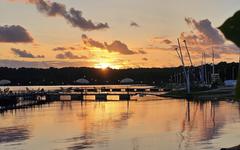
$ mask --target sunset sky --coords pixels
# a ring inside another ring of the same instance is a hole
[[[240,0],[202,0],[200,1],[188,0],[106,0],[5,0],[0,0],[0,66],[15,67],[65,67],[69,66],[80,67],[84,66],[101,68],[108,67],[114,68],[145,67],[168,67],[180,65],[179,61],[175,52],[175,48],[177,43],[176,39],[180,38],[181,41],[186,40],[189,46],[194,65],[200,64],[202,52],[205,52],[209,63],[211,60],[211,49],[215,49],[215,54],[217,61],[228,61],[226,62],[238,61],[238,55],[239,49],[233,44],[225,39],[221,32],[217,28],[228,18],[232,16],[235,12],[239,10]]]

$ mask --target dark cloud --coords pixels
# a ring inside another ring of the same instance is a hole
[[[142,54],[146,54],[148,53],[143,50],[139,50],[138,53]]]
[[[56,55],[56,58],[59,59],[87,59],[87,57],[85,56],[81,56],[75,55],[71,52],[70,51],[66,52],[65,53]]]
[[[140,27],[140,25],[139,24],[135,22],[131,22],[130,25],[132,27]]]
[[[82,39],[84,43],[84,44],[88,45],[86,46],[94,47],[102,49],[105,49],[105,45],[102,43],[97,41],[90,38],[88,38],[88,36],[84,34],[82,35]]]
[[[76,48],[74,47],[68,47],[68,49],[72,50],[76,50]]]
[[[88,36],[84,34],[82,35],[82,39],[85,45],[92,47],[100,48],[101,49],[105,49],[109,51],[110,52],[117,52],[121,54],[126,55],[136,54],[137,53],[129,49],[127,45],[124,43],[120,41],[116,40],[114,41],[110,44],[109,44],[106,42],[102,43],[98,41],[94,40],[90,38],[88,38]]]
[[[180,37],[181,41],[186,40],[190,51],[197,57],[198,55],[200,56],[204,51],[207,55],[211,56],[212,50],[213,48],[215,52],[215,58],[219,58],[224,54],[235,54],[239,53],[239,48],[235,45],[233,43],[229,43],[219,31],[218,29],[213,27],[211,22],[207,19],[198,21],[192,18],[185,18],[185,22],[190,26],[192,30],[188,33],[185,32],[181,33]]]
[[[18,68],[24,67],[27,68],[45,68],[54,67],[58,68],[67,67],[79,67],[94,66],[97,62],[78,61],[73,62],[67,61],[27,61],[9,60],[0,60],[0,67]]]
[[[142,58],[142,60],[147,61],[148,61],[148,58]]]
[[[27,50],[22,50],[14,48],[11,48],[11,51],[16,55],[20,57],[27,58],[44,58],[44,55],[36,55],[36,56],[32,54],[31,53],[26,51]]]
[[[71,50],[75,50],[77,48],[73,47],[56,47],[51,50],[56,51],[60,51]]]
[[[110,52],[117,52],[121,54],[128,55],[135,54],[135,52],[129,49],[128,46],[120,41],[117,40],[112,43],[108,45],[105,41],[105,43],[106,49]]]
[[[175,52],[175,49],[179,46],[175,45],[169,45],[166,47],[160,46],[156,46],[151,44],[149,45],[148,46],[146,49],[157,50],[164,51],[168,51],[171,52],[169,51]],[[183,46],[182,48],[184,48]]]
[[[171,44],[173,42],[167,39],[164,40],[162,42],[166,44]]]
[[[0,26],[0,42],[18,43],[29,43],[33,42],[33,38],[31,36],[27,31],[26,29],[18,25],[14,25],[10,26],[4,25],[6,26]]]
[[[93,23],[93,21],[92,20],[88,20],[82,16],[82,12],[73,8],[71,8],[68,11],[65,5],[60,3],[47,1],[43,0],[27,0],[27,2],[34,4],[35,4],[39,12],[46,14],[46,15],[51,17],[60,16],[66,19],[68,23],[70,23],[73,27],[77,27],[85,31],[88,31],[105,29],[109,28],[109,25],[106,23]]]
[[[185,40],[189,43],[188,44],[194,45],[201,44],[205,44],[203,45],[208,44],[209,46],[210,42],[209,44],[208,39],[204,38],[206,37],[202,35],[198,35],[194,33],[193,32],[189,33],[182,32],[180,35],[180,39]]]
[[[56,47],[51,50],[56,51],[64,51],[68,49],[64,47],[63,47]]]
[[[158,42],[161,44],[172,44],[172,41],[164,37],[155,37],[154,36],[153,41]]]
[[[211,22],[208,19],[197,21],[195,19],[191,18],[185,18],[186,23],[191,26],[198,31],[198,32],[202,38],[201,37],[202,41],[204,36],[205,43],[208,42],[214,44],[224,44],[225,40],[224,38],[217,29],[213,27]]]

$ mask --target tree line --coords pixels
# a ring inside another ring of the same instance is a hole
[[[33,68],[14,68],[0,67],[0,80],[5,79],[11,81],[11,85],[65,85],[76,84],[75,81],[80,78],[84,78],[90,81],[91,84],[118,84],[122,79],[127,78],[131,78],[138,84],[163,85],[173,81],[173,76],[178,73],[182,73],[182,68],[180,65],[179,67],[163,68],[140,68],[118,69],[113,69],[109,68],[105,69],[90,68],[86,67],[76,68],[72,67],[64,68],[49,68],[45,69]],[[239,65],[238,63],[234,63],[219,62],[215,67],[215,72],[219,73],[221,81],[227,80],[236,79],[238,71]],[[211,71],[212,67],[211,64],[207,64],[206,69],[207,67],[207,73],[211,75]],[[195,70],[196,77],[200,66],[192,68]]]

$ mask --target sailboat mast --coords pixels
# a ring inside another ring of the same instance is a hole
[[[205,51],[204,53],[204,71],[205,81],[206,85],[208,83],[207,70],[206,57]]]
[[[186,40],[182,41],[184,42],[186,50],[187,50],[187,52],[191,66],[193,66],[193,65],[190,53],[188,49]]]
[[[188,95],[190,92],[190,85],[189,74],[189,70],[188,73],[185,67],[184,58],[183,59],[182,49],[180,44],[179,39],[177,39],[179,48],[179,55],[180,53],[181,60],[183,67],[184,74],[186,82],[186,87]]]
[[[215,55],[213,47],[212,48],[212,59],[213,67],[212,65],[213,69],[213,76],[215,73],[215,61],[214,63],[215,59]]]

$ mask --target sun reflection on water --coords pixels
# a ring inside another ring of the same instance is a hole
[[[57,102],[38,108],[19,110],[15,112],[8,112],[0,116],[0,129],[7,135],[16,135],[21,134],[23,138],[17,141],[7,140],[14,145],[20,141],[22,144],[17,146],[21,149],[32,149],[38,143],[43,143],[40,149],[92,149],[97,150],[114,149],[118,150],[123,149],[133,149],[154,150],[159,148],[164,149],[218,149],[221,147],[227,147],[240,144],[235,137],[240,136],[240,118],[239,103],[219,102],[190,102],[178,100],[163,100],[159,101],[147,101],[125,102]],[[6,149],[5,141],[1,139],[0,145],[0,149]],[[14,125],[20,130],[9,130]],[[14,148],[8,144],[7,148]]]

